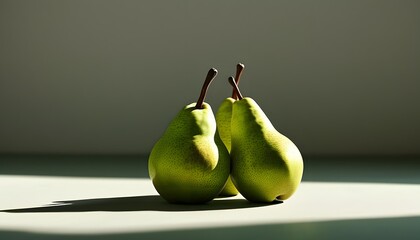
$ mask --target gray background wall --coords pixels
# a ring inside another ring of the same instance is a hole
[[[183,106],[197,99],[206,72],[211,67],[216,67],[220,73],[209,91],[207,101],[215,108],[232,92],[225,79],[234,73],[235,65],[239,60],[247,66],[241,84],[242,93],[256,100],[279,130],[296,142],[304,154],[420,154],[420,98],[418,93],[420,85],[420,1],[412,1],[219,1],[8,1],[0,0],[0,153],[104,153],[127,154],[148,153],[169,122]]]

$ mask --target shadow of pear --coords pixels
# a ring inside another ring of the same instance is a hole
[[[112,212],[135,211],[202,211],[215,210],[234,209],[247,208],[262,207],[271,205],[273,204],[252,203],[244,199],[220,198],[214,200],[208,203],[202,204],[172,204],[167,202],[158,195],[147,195],[143,196],[118,197],[108,198],[104,198],[86,199],[74,200],[56,201],[46,206],[26,208],[12,209],[3,210],[0,212],[17,213],[51,212],[86,212],[99,211]],[[282,202],[272,203],[277,204]]]

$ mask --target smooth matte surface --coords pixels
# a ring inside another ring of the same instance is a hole
[[[399,0],[332,1],[328,0],[274,1],[159,1],[153,0],[131,1],[92,0],[88,1],[14,0],[0,0],[0,153],[68,153],[129,154],[148,153],[169,122],[182,107],[197,100],[202,83],[209,68],[214,67],[220,71],[208,94],[208,101],[215,110],[222,101],[232,93],[227,78],[234,73],[237,62],[242,61],[246,66],[240,85],[243,94],[254,98],[264,110],[278,130],[291,138],[305,154],[420,154],[418,143],[420,136],[420,67],[420,1]]]
[[[290,239],[378,239],[393,239],[397,237],[405,239],[416,239],[420,233],[418,226],[420,222],[420,177],[417,173],[420,169],[419,160],[400,158],[377,159],[359,158],[308,159],[305,177],[297,193],[290,199],[283,203],[268,205],[251,204],[240,196],[229,198],[220,198],[203,205],[178,205],[168,204],[158,196],[147,176],[145,157],[121,157],[116,156],[101,160],[101,157],[90,161],[90,167],[77,174],[88,157],[70,157],[58,156],[40,157],[30,165],[22,160],[27,167],[33,166],[35,170],[31,172],[19,166],[15,156],[1,156],[0,162],[4,168],[0,168],[0,188],[2,192],[0,200],[0,239],[161,239],[165,238],[180,239],[210,239],[226,237],[230,239],[254,239],[259,236],[268,239],[276,239],[280,237]],[[74,169],[66,174],[57,166],[66,159],[73,159]],[[42,162],[44,158],[46,164],[42,168],[36,168],[36,162]],[[112,169],[119,174],[108,175],[106,169]],[[132,168],[138,170],[138,175],[132,175]],[[104,162],[114,162],[113,165],[100,164]],[[376,168],[363,167],[378,164]],[[331,174],[329,178],[324,177]]]

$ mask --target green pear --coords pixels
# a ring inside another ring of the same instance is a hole
[[[248,200],[252,202],[269,202],[285,200],[289,198],[297,189],[301,181],[303,173],[303,161],[302,156],[296,145],[288,138],[277,131],[263,111],[254,100],[248,97],[243,98],[232,76],[228,80],[235,89],[239,99],[233,103],[231,130],[231,175],[233,182],[241,194]]]
[[[231,128],[232,108],[233,104],[237,99],[236,93],[233,89],[232,96],[233,97],[229,97],[223,100],[216,113],[216,121],[221,139],[227,148],[230,153],[231,146]],[[224,188],[220,194],[220,196],[234,196],[238,194],[238,191],[234,185],[232,181],[230,175]],[[239,84],[241,74],[244,68],[243,64],[239,63],[236,67],[236,77],[235,75],[236,84]]]
[[[150,177],[155,188],[162,197],[169,202],[174,203],[203,203],[213,200],[221,191],[225,185],[230,172],[230,156],[226,148],[220,138],[217,131],[215,118],[209,104],[203,102],[209,85],[217,73],[217,69],[210,69],[202,89],[199,100],[184,107],[170,123],[163,135],[156,143],[153,148],[149,157],[148,166]]]

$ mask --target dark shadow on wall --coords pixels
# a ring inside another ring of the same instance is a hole
[[[148,174],[147,165],[148,155],[132,155],[128,156],[124,155],[106,155],[102,156],[94,155],[85,155],[81,156],[73,155],[11,155],[0,155],[0,175],[24,175],[57,176],[94,177],[127,178],[149,178]],[[305,167],[304,172],[303,181],[334,182],[357,182],[390,183],[420,184],[420,157],[394,156],[342,156],[330,157],[320,156],[318,157],[304,157],[304,163]]]
[[[420,157],[414,156],[343,156],[331,157],[321,156],[319,157],[310,157],[305,159],[305,165],[303,181],[332,182],[360,182],[383,183],[420,184]]]
[[[388,240],[401,239],[410,240],[419,239],[420,233],[420,217],[414,217],[387,218],[369,219],[341,220],[334,221],[274,224],[242,226],[232,227],[207,228],[163,231],[108,234],[96,234],[82,235],[72,234],[70,235],[60,234],[35,233],[19,231],[0,231],[0,239],[15,240],[31,239],[32,240],[50,240],[54,239],[67,240],[138,240],[142,239],[155,240],[167,239],[176,240],[195,239],[206,240],[225,239],[234,240],[238,239],[242,240],[267,239],[286,239],[290,240],[301,239],[314,239],[333,240],[375,239]]]
[[[0,175],[27,175],[50,176],[94,177],[127,178],[148,178],[147,163],[148,155],[20,155],[8,154],[6,155],[0,155]]]

